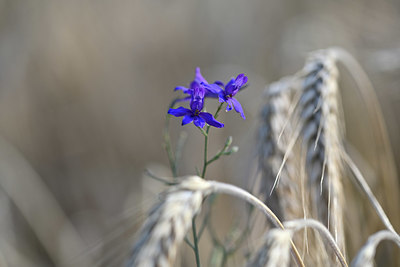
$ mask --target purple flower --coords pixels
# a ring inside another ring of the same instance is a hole
[[[190,109],[184,108],[185,107],[180,107],[176,109],[169,109],[168,114],[178,117],[184,116],[182,122],[182,126],[192,122],[198,127],[203,128],[206,123],[212,126],[219,128],[224,127],[224,124],[220,123],[221,122],[216,121],[212,114],[205,112],[201,112],[203,108],[204,104],[204,99],[206,92],[206,88],[199,86],[201,87],[194,87],[191,94]]]
[[[188,94],[190,95],[178,101],[183,101],[191,99],[191,95],[192,95],[195,88],[200,88],[198,87],[204,88],[205,92],[205,97],[217,97],[219,91],[216,91],[214,85],[209,85],[207,81],[202,75],[198,66],[195,71],[195,76],[194,80],[190,83],[190,87],[188,88],[181,86],[176,87],[174,90],[182,90],[183,93]],[[219,81],[215,82],[218,83],[218,82]]]
[[[226,111],[230,111],[233,107],[234,108],[236,112],[240,113],[240,114],[244,120],[245,116],[241,105],[238,100],[233,97],[240,91],[240,90],[244,88],[243,86],[247,83],[248,79],[244,74],[239,74],[236,78],[232,78],[225,86],[224,90],[220,88],[221,84],[217,83],[210,85],[206,85],[207,89],[216,93],[218,93],[219,101],[220,102],[226,102],[227,106]]]

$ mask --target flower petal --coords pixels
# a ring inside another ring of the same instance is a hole
[[[212,114],[204,112],[202,112],[198,115],[205,120],[206,123],[210,125],[215,127],[220,128],[224,127],[224,124],[219,122],[216,120],[215,119]]]
[[[200,71],[200,69],[198,66],[195,71],[195,81],[199,82],[200,83],[204,83],[208,84],[208,83],[202,75]]]
[[[239,88],[245,84],[246,82],[247,84],[248,79],[247,75],[246,77],[243,73],[241,74],[240,74],[236,77],[235,82],[236,86]]]
[[[202,86],[198,81],[194,80],[193,80],[190,85],[190,90],[193,92],[194,89],[199,87],[203,87]]]
[[[193,116],[191,115],[187,115],[183,118],[182,122],[182,126],[192,122],[193,120]]]
[[[194,116],[193,119],[193,123],[196,124],[194,125],[198,127],[203,128],[205,124],[205,120],[199,116]]]
[[[176,109],[170,109],[168,110],[168,114],[178,117],[179,117],[187,115],[191,115],[192,113],[192,111],[188,109],[183,107],[180,107]]]
[[[228,98],[225,102],[228,104],[226,110],[227,111],[233,110],[232,109],[233,103],[232,102],[232,98]]]
[[[246,119],[241,105],[237,99],[233,98],[232,97],[231,102],[236,112],[240,113],[241,117],[244,119]]]
[[[221,103],[226,102],[226,99],[223,93],[221,93],[218,95],[219,99],[220,104]]]
[[[224,83],[221,81],[218,80],[213,83],[221,87],[224,87]]]
[[[190,94],[192,90],[183,86],[177,86],[179,87],[175,87],[174,91],[181,90],[182,90],[183,93],[187,93]]]
[[[210,92],[215,94],[219,94],[223,89],[219,86],[216,84],[203,84],[205,83],[201,84]]]
[[[193,94],[192,94],[190,103],[190,107],[192,111],[196,111],[196,110],[200,111],[203,109],[205,93],[205,88],[201,87],[198,87],[193,90]]]
[[[225,86],[225,94],[228,95],[234,95],[235,87],[235,80],[233,77]]]
[[[208,91],[207,91],[205,95],[205,97],[210,98],[217,98],[218,96],[218,94],[216,93],[212,93]]]

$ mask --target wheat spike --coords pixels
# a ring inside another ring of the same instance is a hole
[[[276,112],[276,107],[273,105],[270,97],[267,98],[267,104],[262,108],[261,115],[260,125],[258,133],[258,137],[259,143],[258,148],[259,166],[261,173],[261,179],[258,192],[264,200],[267,205],[276,213],[279,218],[282,218],[282,211],[280,207],[280,200],[276,191],[273,190],[276,174],[276,172],[273,167],[276,160],[277,149],[276,137],[272,123],[272,118]],[[269,87],[267,93],[270,89],[272,87]]]
[[[390,231],[386,230],[382,230],[374,234],[369,237],[365,245],[361,248],[359,252],[352,262],[351,267],[371,267],[375,266],[374,262],[375,252],[376,254],[376,249],[380,242],[384,240],[390,240],[396,243],[400,249],[400,237],[396,234]]]
[[[285,219],[301,218],[305,215],[304,204],[303,184],[296,172],[297,163],[293,151],[298,134],[293,132],[291,119],[295,106],[292,97],[292,82],[290,78],[285,78],[272,84],[266,89],[265,94],[267,98],[267,102],[263,108],[261,124],[259,134],[259,160],[262,172],[263,185],[260,188],[261,193],[266,196],[266,203],[275,208],[280,216]]]
[[[275,110],[271,115],[270,121],[274,140],[276,148],[274,155],[271,159],[275,177],[272,177],[275,181],[277,193],[279,197],[280,205],[284,220],[301,218],[305,217],[307,213],[306,200],[304,192],[304,182],[298,174],[296,169],[299,165],[296,159],[294,146],[299,133],[294,131],[292,117],[294,109],[294,102],[292,99],[291,84],[289,79],[284,79],[271,85],[268,92],[269,100],[269,105]]]
[[[289,232],[284,230],[278,229],[272,229],[266,234],[264,238],[265,242],[257,252],[253,258],[248,262],[247,266],[261,267],[265,266],[270,267],[275,267],[279,266],[282,267],[289,266],[290,260],[289,256],[291,236]]]
[[[284,222],[285,227],[291,231],[294,232],[300,229],[307,227],[313,228],[315,230],[324,238],[327,245],[332,249],[336,256],[341,266],[346,267],[348,266],[346,261],[343,255],[334,239],[329,231],[323,224],[318,221],[312,219],[308,219],[304,220],[305,219],[301,220],[296,220],[288,221]],[[323,265],[326,266],[326,264]]]
[[[264,203],[248,192],[236,186],[215,181],[208,181],[196,176],[190,176],[177,185],[173,187],[165,193],[162,203],[155,206],[150,213],[140,232],[138,240],[134,246],[133,251],[127,266],[158,266],[167,267],[173,265],[176,255],[178,246],[182,241],[191,224],[193,216],[199,213],[203,199],[211,193],[225,193],[242,199],[251,204],[264,213],[271,222],[277,227],[284,229],[283,225],[272,211]],[[290,244],[294,258],[298,266],[304,266],[296,247],[290,240]]]
[[[178,246],[184,238],[191,225],[193,216],[199,213],[203,199],[209,192],[210,185],[205,181],[197,176],[193,176],[183,181],[183,182],[167,191],[163,198],[163,201],[154,207],[150,213],[140,232],[140,237],[135,245],[129,262],[127,266],[158,266],[163,267],[172,266],[176,256]]]
[[[342,126],[339,122],[341,112],[339,102],[339,95],[337,83],[338,73],[334,56],[332,56],[328,50],[312,54],[302,72],[304,76],[302,88],[302,94],[299,104],[300,119],[302,123],[302,136],[306,152],[306,169],[309,179],[309,183],[311,187],[311,196],[314,212],[323,223],[328,226],[340,248],[344,253],[345,249],[343,219],[343,209],[344,197],[341,178],[342,172],[342,163],[340,157],[340,153],[343,148],[343,133]]]

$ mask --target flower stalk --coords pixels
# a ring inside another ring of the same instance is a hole
[[[238,150],[237,146],[230,148],[232,141],[232,136],[228,136],[223,148],[216,153],[209,161],[208,158],[208,140],[210,127],[223,128],[224,124],[216,120],[225,102],[227,105],[226,112],[234,109],[245,119],[244,113],[240,103],[234,97],[239,91],[245,87],[248,79],[244,74],[239,74],[236,78],[232,78],[226,85],[219,81],[209,84],[205,78],[201,75],[199,68],[196,68],[194,80],[190,84],[188,88],[181,86],[176,87],[175,90],[180,90],[185,94],[189,95],[181,99],[177,99],[172,102],[167,114],[177,117],[183,117],[182,121],[182,125],[193,123],[200,131],[204,137],[204,149],[203,168],[200,176],[199,171],[196,167],[196,172],[201,178],[205,178],[208,165],[219,159],[223,155],[230,155]],[[175,154],[173,153],[171,143],[169,132],[169,116],[167,116],[166,123],[164,129],[164,145],[168,156],[169,162],[174,179],[177,177],[177,162],[179,159],[181,150],[180,149],[181,145],[177,146]],[[200,267],[200,260],[198,244],[199,238],[203,232],[209,213],[204,220],[199,232],[197,233],[195,220],[196,216],[193,217],[192,221],[193,243],[185,238],[186,243],[193,249],[196,259],[196,266]],[[205,98],[218,98],[220,103],[214,115],[203,111]],[[174,105],[179,102],[187,101],[190,100],[189,108],[182,107],[174,108]],[[224,246],[224,263],[227,256],[226,250]],[[204,130],[204,125],[207,128]]]

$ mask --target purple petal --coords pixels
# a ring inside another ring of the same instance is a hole
[[[186,115],[183,119],[182,121],[182,125],[185,125],[192,122],[193,120],[193,116],[191,115]]]
[[[205,120],[202,118],[198,116],[194,116],[193,118],[193,122],[195,125],[196,126],[202,128],[203,128],[205,124]]]
[[[208,91],[207,91],[205,95],[205,97],[210,98],[217,98],[218,96],[218,94],[216,93],[212,93]]]
[[[193,91],[195,88],[202,87],[200,83],[201,82],[199,82],[195,80],[193,81],[192,81],[190,85],[190,89]]]
[[[194,89],[191,98],[190,106],[192,111],[198,110],[199,111],[203,110],[205,92],[205,88],[202,87],[198,87]]]
[[[233,103],[232,102],[232,98],[228,98],[226,101],[227,105],[228,103],[226,110],[227,111],[233,110],[232,109]]]
[[[215,119],[212,114],[204,112],[202,112],[198,115],[205,120],[206,123],[210,125],[215,127],[220,128],[224,127],[224,124],[219,122],[216,120]]]
[[[210,92],[216,94],[220,93],[222,91],[222,87],[221,89],[217,84],[203,84],[205,83],[201,84]]]
[[[235,90],[235,80],[233,77],[225,86],[225,91],[226,95],[233,95]]]
[[[234,98],[232,98],[231,101],[236,112],[240,113],[241,117],[244,119],[246,119],[241,105],[238,100],[237,100]]]
[[[225,97],[223,93],[221,93],[218,95],[219,99],[220,104],[221,103],[226,102],[227,99]]]
[[[208,83],[202,75],[200,71],[200,69],[198,66],[195,71],[195,81],[200,82],[198,83],[203,83],[201,82],[208,84]]]
[[[181,90],[182,90],[183,93],[190,93],[191,89],[187,88],[183,86],[179,86],[175,87],[174,91]]]
[[[221,87],[224,87],[224,83],[221,81],[218,80],[213,83],[216,84]]]
[[[242,73],[243,74],[239,74],[235,80],[235,83],[238,88],[239,88],[245,84],[248,80],[247,76],[246,76]]]
[[[178,117],[179,117],[192,114],[192,111],[188,109],[183,107],[180,107],[176,109],[170,109],[168,110],[168,114]]]

